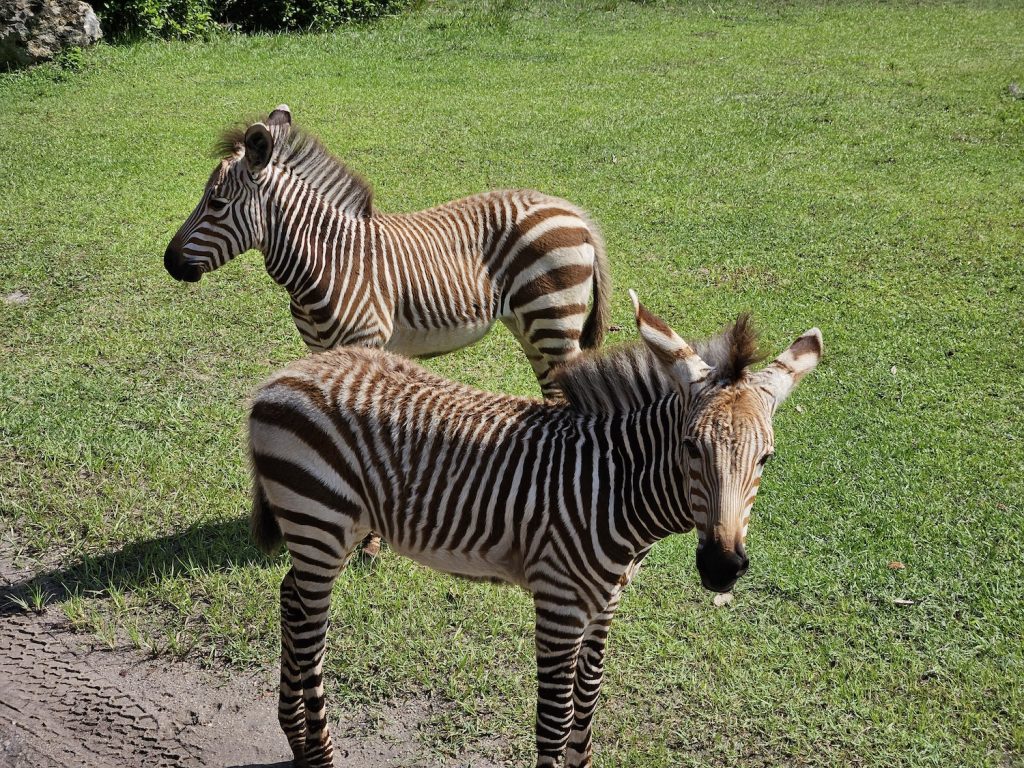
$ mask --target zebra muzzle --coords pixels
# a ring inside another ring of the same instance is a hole
[[[702,585],[708,590],[720,593],[730,591],[740,577],[746,573],[749,565],[749,561],[744,551],[725,551],[715,542],[697,551],[696,562]]]
[[[196,282],[201,278],[203,271],[199,265],[187,259],[170,244],[165,251],[164,258],[164,265],[167,272],[176,280],[188,282]]]

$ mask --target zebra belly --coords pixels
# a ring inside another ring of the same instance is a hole
[[[409,357],[418,357],[442,354],[456,350],[472,344],[482,338],[493,327],[494,321],[480,321],[452,328],[418,329],[396,326],[389,340],[385,345],[385,349]]]
[[[413,551],[404,547],[400,544],[389,543],[392,549],[427,567],[453,575],[476,580],[500,581],[526,587],[521,561],[509,554],[502,555],[493,551],[486,556],[475,553],[468,553],[444,551]]]

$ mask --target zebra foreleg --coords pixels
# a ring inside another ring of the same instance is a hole
[[[592,743],[592,721],[598,700],[603,678],[604,659],[607,635],[621,596],[621,589],[618,589],[607,607],[589,623],[585,631],[576,665],[573,689],[573,705],[574,717],[566,751],[565,768],[587,768],[591,765]]]
[[[577,616],[570,616],[538,606],[536,633],[537,681],[538,692],[536,716],[536,728],[537,768],[557,768],[561,763],[573,720],[573,687],[577,657],[580,647],[585,620]]]
[[[605,609],[591,619],[585,629],[576,665],[573,693],[574,718],[566,753],[565,768],[590,768],[592,755],[592,722],[602,683],[606,642],[611,624],[625,588],[635,576],[646,551],[627,568],[617,584]]]

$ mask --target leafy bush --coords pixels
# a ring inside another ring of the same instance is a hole
[[[205,35],[214,28],[214,0],[96,0],[94,7],[100,17],[104,33],[108,38],[119,39],[144,37],[187,38]]]
[[[408,0],[97,0],[94,6],[100,15],[105,34],[114,39],[145,37],[184,38],[205,36],[222,23],[246,32],[293,30],[325,30],[345,21],[375,18],[404,6]]]

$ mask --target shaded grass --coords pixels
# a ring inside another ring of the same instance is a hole
[[[0,509],[8,540],[27,553],[45,553],[69,615],[114,641],[235,664],[272,664],[276,655],[276,588],[287,562],[259,557],[245,534],[248,485],[242,430],[245,398],[267,372],[304,353],[280,293],[251,253],[195,286],[176,285],[162,270],[162,248],[196,201],[212,163],[205,155],[221,126],[286,101],[302,124],[376,185],[378,206],[409,210],[491,187],[530,186],[577,201],[603,225],[613,265],[615,318],[629,338],[627,286],[687,337],[710,333],[743,308],[753,309],[772,353],[813,324],[824,331],[828,356],[776,418],[777,459],[767,472],[750,535],[752,566],[729,609],[714,609],[697,584],[690,537],[659,544],[626,599],[613,629],[606,692],[597,723],[598,765],[1014,765],[1024,758],[1022,610],[1020,292],[1024,238],[1024,105],[1007,88],[1024,80],[1023,12],[1015,4],[651,5],[609,4],[441,6],[329,35],[265,37],[94,49],[76,73],[46,69],[1,77],[0,296],[24,290],[27,304],[0,304]],[[454,581],[387,554],[375,569],[352,569],[342,578],[333,610],[328,686],[336,706],[429,691],[460,703],[465,710],[435,721],[430,738],[440,751],[492,734],[521,762],[532,746],[532,642],[530,601],[514,590]],[[429,362],[434,370],[486,388],[532,395],[536,385],[514,341],[501,329],[470,350]]]

